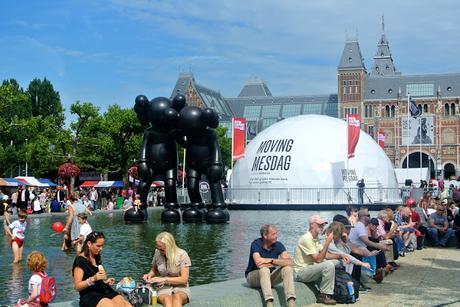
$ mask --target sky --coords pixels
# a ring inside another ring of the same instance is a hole
[[[224,97],[236,97],[246,81],[256,78],[264,80],[274,96],[328,94],[337,92],[337,67],[347,38],[358,38],[368,72],[382,32],[382,14],[385,21],[385,29],[396,68],[404,75],[440,73],[460,73],[460,2],[456,0],[394,0],[380,1],[356,0],[282,0],[249,1],[187,0],[55,0],[24,0],[20,1],[3,1],[0,5],[0,80],[15,78],[25,89],[34,78],[48,78],[60,94],[63,105],[68,112],[71,104],[77,101],[94,103],[104,111],[108,105],[117,103],[123,107],[132,107],[136,96],[143,93],[149,97],[170,96],[180,72],[193,72],[197,83],[221,92]]]

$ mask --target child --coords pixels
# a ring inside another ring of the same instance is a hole
[[[138,211],[141,205],[140,195],[138,194],[135,195],[135,201],[134,199],[133,205],[135,212],[139,212]]]
[[[14,258],[13,264],[22,261],[23,244],[25,236],[24,236],[27,225],[26,219],[27,215],[24,211],[19,211],[18,216],[18,220],[13,222],[7,227],[5,228],[8,235],[11,236],[11,244],[13,252]]]
[[[80,227],[80,231],[78,239],[74,240],[73,243],[78,254],[81,252],[82,246],[85,240],[87,235],[92,232],[92,229],[87,220],[88,217],[86,213],[78,213],[77,218],[78,222],[81,226]]]
[[[17,304],[17,306],[26,307],[39,306],[43,306],[40,303],[40,296],[42,280],[42,277],[46,276],[45,270],[48,265],[48,261],[42,253],[37,251],[32,251],[27,257],[27,266],[32,273],[28,285],[28,289],[29,297],[26,299],[20,299]]]

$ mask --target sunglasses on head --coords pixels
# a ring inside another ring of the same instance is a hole
[[[90,238],[97,238],[104,237],[104,236],[103,232],[94,231],[90,233],[90,235],[89,233],[87,237]]]

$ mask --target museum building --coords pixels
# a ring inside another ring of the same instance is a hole
[[[229,129],[231,125],[231,117],[245,117],[248,121],[248,140],[269,126],[288,117],[307,114],[325,115],[345,119],[347,114],[361,114],[361,128],[377,141],[379,130],[385,134],[385,151],[395,168],[405,168],[409,152],[409,168],[425,167],[429,169],[431,176],[437,175],[447,178],[460,175],[460,116],[459,102],[460,94],[460,73],[446,74],[404,75],[396,69],[382,21],[382,33],[377,45],[377,50],[373,58],[373,64],[369,73],[366,68],[359,44],[358,39],[347,39],[340,60],[337,72],[337,94],[284,96],[273,96],[266,83],[261,80],[251,80],[246,82],[237,97],[233,98],[224,97],[220,92],[208,88],[196,82],[193,73],[180,73],[171,96],[184,93],[189,104],[212,108],[218,111],[221,116],[221,123]],[[422,114],[419,118],[408,117],[408,94],[412,97]]]

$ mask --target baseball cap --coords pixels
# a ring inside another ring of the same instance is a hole
[[[314,215],[309,218],[309,224],[311,224],[315,223],[320,225],[327,224],[328,222],[320,217],[320,215]]]
[[[379,222],[377,218],[371,218],[369,222],[371,224],[378,226],[379,224]]]
[[[347,217],[344,216],[339,214],[337,215],[335,215],[333,219],[334,222],[339,222],[343,224],[346,228],[352,228],[354,227],[350,222]]]

